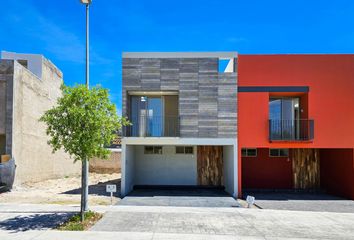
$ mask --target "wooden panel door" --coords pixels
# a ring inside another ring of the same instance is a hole
[[[320,168],[319,149],[292,149],[292,155],[294,187],[296,189],[316,189],[320,188]]]
[[[223,186],[223,146],[197,146],[197,165],[198,185],[207,186]]]

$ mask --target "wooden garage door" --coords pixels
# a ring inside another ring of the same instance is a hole
[[[197,146],[197,165],[198,185],[207,186],[223,186],[223,146]]]

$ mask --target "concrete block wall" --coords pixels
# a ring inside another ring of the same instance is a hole
[[[108,174],[117,173],[121,173],[121,149],[113,149],[109,158],[110,159],[104,159],[96,158],[90,159],[89,164],[89,171],[91,172]]]
[[[11,60],[0,60],[0,83],[6,82],[6,118],[5,122],[6,140],[6,153],[11,155],[15,160],[17,167],[15,181],[16,185],[29,181],[39,181],[52,178],[63,177],[69,175],[75,175],[80,173],[80,163],[74,164],[72,159],[64,151],[60,151],[53,154],[51,148],[47,143],[48,138],[45,133],[45,124],[38,121],[44,112],[56,104],[56,100],[61,94],[60,87],[63,81],[61,72],[48,60],[42,57],[42,68],[41,79],[36,75],[21,65],[17,61]]]
[[[129,116],[129,91],[178,91],[179,97],[180,133],[180,137],[201,138],[236,138],[237,134],[237,72],[219,72],[219,59],[215,57],[177,58],[153,58],[123,57],[123,115]],[[236,57],[233,62],[237,63]]]

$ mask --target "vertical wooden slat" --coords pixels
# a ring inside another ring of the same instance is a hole
[[[292,152],[293,171],[294,187],[296,189],[318,189],[320,186],[320,168],[319,149],[293,149]]]
[[[209,186],[223,186],[223,150],[221,146],[197,146],[197,165],[198,185]]]

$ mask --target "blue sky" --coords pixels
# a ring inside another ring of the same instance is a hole
[[[269,53],[354,53],[354,1],[330,0],[315,1],[305,0],[289,1],[255,0],[251,1],[231,0],[181,0],[175,1],[149,0],[93,0],[91,11],[91,85],[99,84],[110,89],[112,99],[121,109],[121,51],[237,51],[242,54]],[[63,71],[65,84],[84,83],[85,17],[84,7],[76,0],[2,0],[0,19],[0,50],[30,53],[42,53],[59,67]]]

